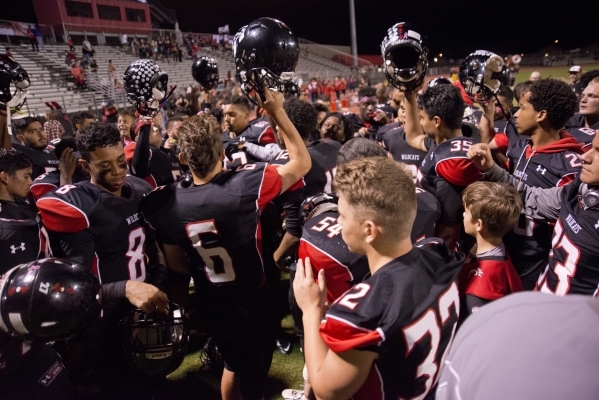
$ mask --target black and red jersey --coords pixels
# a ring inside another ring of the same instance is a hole
[[[545,273],[539,278],[537,289],[542,292],[560,295],[573,294],[584,294],[596,296],[599,292],[599,246],[599,208],[584,208],[580,201],[580,188],[582,184],[578,176],[574,182],[563,189],[561,207],[558,219],[555,225],[551,252]]]
[[[475,257],[464,265],[459,276],[459,288],[461,296],[472,295],[482,299],[492,301],[512,293],[523,291],[522,282],[508,256],[505,256],[489,256]]]
[[[237,138],[244,137],[246,141],[258,145],[264,145],[276,142],[275,134],[268,120],[264,117],[259,117],[250,122],[246,128],[235,136]],[[232,140],[228,130],[225,130],[222,135],[225,141]],[[225,143],[225,149],[227,144]]]
[[[585,151],[588,150],[591,143],[595,135],[597,130],[599,130],[599,122],[587,127],[585,117],[577,113],[567,121],[565,125],[565,128],[571,136],[573,136],[578,142],[584,144],[583,148]]]
[[[309,219],[304,225],[298,253],[300,259],[310,258],[311,263],[315,271],[326,270],[327,300],[330,304],[357,283],[362,282],[369,272],[368,262],[365,256],[350,252],[341,235],[341,226],[337,221],[339,214],[334,211],[327,211]]]
[[[467,156],[467,152],[473,144],[473,140],[463,137],[454,137],[438,145],[433,145],[422,162],[418,172],[418,182],[421,188],[435,195],[441,206],[440,222],[451,224],[461,223],[463,210],[461,195],[464,188],[470,184],[481,179],[482,175]]]
[[[523,138],[518,141],[508,150],[509,170],[512,175],[531,186],[545,188],[560,186],[570,183],[581,170],[580,155],[582,151],[582,146],[566,134],[563,138],[549,145],[533,150],[529,139]],[[522,263],[540,262],[539,269],[545,262],[549,254],[553,229],[553,224],[546,221],[529,217],[522,213],[513,230],[504,236],[504,243],[517,270],[523,274]]]
[[[412,173],[415,178],[418,170],[427,153],[427,152],[411,147],[407,142],[405,138],[405,131],[403,126],[399,126],[385,132],[382,138],[383,148],[390,152],[394,160],[405,163],[407,167]]]
[[[323,192],[332,193],[332,183],[334,179],[336,171],[336,160],[341,144],[336,141],[329,139],[323,139],[310,143],[307,147],[311,160],[311,167],[307,174],[287,191],[281,195],[281,199],[286,223],[287,232],[296,237],[300,237],[302,232],[299,222],[299,211],[301,204],[306,198]],[[283,165],[289,163],[289,156],[287,150],[283,150],[277,156],[272,165]]]
[[[14,202],[2,200],[0,200],[0,261],[0,275],[5,273],[10,269],[20,264],[31,262],[37,259],[52,256],[49,246],[48,235],[39,218],[26,201],[16,198]]]
[[[147,240],[147,232],[139,213],[139,204],[144,195],[151,191],[150,184],[138,178],[128,175],[120,197],[107,192],[89,182],[81,182],[74,185],[67,185],[47,194],[36,202],[44,223],[50,232],[52,248],[56,256],[68,258],[90,268],[95,272],[102,283],[109,283],[126,280],[134,280],[145,281],[147,276],[146,270],[145,247]]]
[[[13,149],[25,154],[31,159],[33,164],[32,169],[32,179],[34,179],[41,175],[55,170],[58,168],[59,162],[54,155],[53,146],[49,145],[44,150],[38,150],[16,143],[12,144]]]
[[[152,145],[149,146],[149,154],[147,175],[143,177],[136,175],[146,181],[154,188],[176,182],[181,178],[183,174],[180,163],[172,150],[163,148],[159,148]],[[130,165],[133,159],[136,146],[136,142],[131,142],[125,148],[125,153],[128,165]]]
[[[449,251],[440,239],[432,238],[421,241],[409,252],[383,266],[370,277],[349,290],[330,307],[320,328],[321,337],[332,351],[339,353],[351,350],[365,350],[374,352],[378,355],[363,386],[351,397],[355,400],[366,399],[370,400],[408,398],[424,398],[435,385],[443,363],[443,357],[453,338],[459,314],[459,298],[457,278],[464,261],[464,254]]]
[[[47,193],[60,187],[60,170],[55,170],[48,173],[43,174],[37,177],[33,182],[30,189],[35,202]],[[83,173],[77,173],[77,170],[72,177],[72,184],[76,183],[90,180],[90,175]]]
[[[246,164],[236,169],[218,174],[209,183],[185,187],[181,183],[164,186],[156,189],[141,202],[141,210],[145,219],[160,235],[165,244],[180,246],[188,256],[193,278],[197,287],[212,288],[216,287],[223,293],[237,293],[256,290],[264,281],[261,226],[259,218],[261,209],[281,192],[282,184],[281,178],[274,167],[264,163]]]

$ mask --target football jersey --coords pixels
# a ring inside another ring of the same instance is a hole
[[[577,113],[567,121],[565,125],[565,128],[571,136],[572,136],[579,142],[584,144],[584,150],[587,151],[595,135],[597,130],[599,130],[599,122],[589,127],[585,127],[586,121],[584,117]]]
[[[139,204],[144,195],[151,191],[150,185],[141,179],[128,175],[120,197],[101,189],[89,182],[81,182],[74,185],[67,185],[47,194],[36,202],[45,225],[50,232],[52,247],[56,256],[68,258],[78,262],[94,271],[102,283],[109,283],[126,280],[134,280],[145,281],[147,276],[146,270],[145,249],[147,233],[139,213]]]
[[[385,140],[387,132],[388,132],[397,128],[401,127],[402,125],[401,123],[396,121],[397,122],[392,122],[388,124],[384,125],[377,129],[376,135],[376,139],[378,142],[382,142]]]
[[[581,147],[572,137],[559,140],[550,145],[533,150],[529,144],[529,139],[523,138],[518,141],[508,150],[509,170],[512,175],[530,186],[548,188],[564,185],[572,181],[581,169],[580,156]],[[554,225],[546,221],[529,217],[522,213],[512,232],[508,232],[504,238],[504,242],[516,269],[521,273],[527,272],[522,269],[524,264],[534,261],[542,262],[538,267],[540,273],[551,248],[551,237]]]
[[[0,261],[0,274],[4,274],[10,269],[20,264],[30,262],[40,258],[48,257],[52,256],[49,246],[48,235],[39,218],[26,201],[16,198],[14,202],[0,200]]]
[[[57,160],[53,152],[54,148],[49,144],[44,150],[36,150],[27,146],[21,145],[17,143],[12,143],[13,149],[25,154],[31,159],[33,164],[32,169],[32,174],[31,178],[34,179],[43,174],[57,169],[59,164],[59,160]]]
[[[188,256],[191,271],[196,287],[217,288],[222,293],[237,293],[256,290],[264,281],[261,226],[259,221],[260,209],[281,193],[282,184],[281,178],[274,167],[264,163],[246,164],[238,169],[219,173],[207,184],[184,187],[181,182],[157,188],[142,201],[141,207],[145,220],[160,234],[164,244],[179,245]]]
[[[512,293],[518,292],[523,290],[522,284],[520,278],[511,262],[507,256],[482,256],[480,257],[475,257],[464,265],[459,276],[459,288],[461,296],[469,295],[473,295],[482,299],[491,301]]]
[[[43,174],[37,177],[33,182],[30,188],[34,201],[36,201],[44,195],[49,192],[60,187],[60,170],[55,170],[48,173]],[[76,183],[90,180],[90,174],[81,174],[76,171],[72,177],[72,184]]]
[[[375,121],[369,121],[371,122],[363,121],[359,116],[352,112],[346,112],[343,114],[347,122],[348,121],[351,124],[354,134],[358,132],[363,127],[367,128],[367,132],[363,137],[375,139],[377,131],[385,124]]]
[[[259,145],[265,145],[271,143],[276,143],[275,134],[267,119],[264,117],[259,117],[250,122],[248,125],[243,131],[236,135],[236,138],[244,137],[246,141]],[[232,141],[228,130],[225,130],[222,135],[224,140]],[[225,147],[226,149],[226,142]]]
[[[301,227],[299,223],[299,211],[301,204],[306,198],[323,192],[332,193],[332,184],[336,171],[336,160],[341,144],[336,141],[329,139],[323,139],[310,143],[307,147],[311,160],[311,168],[301,181],[294,185],[281,195],[281,199],[285,218],[287,231],[295,237],[301,237]],[[282,150],[273,162],[274,165],[283,165],[289,163],[289,156],[287,150]]]
[[[180,180],[182,173],[181,166],[178,160],[170,152],[174,153],[170,149],[158,148],[150,144],[149,149],[149,166],[148,175],[142,178],[154,188],[168,184],[170,184]],[[131,165],[136,147],[136,142],[131,142],[125,148],[125,152],[128,164]]]
[[[410,146],[405,139],[405,129],[400,125],[399,127],[387,131],[382,139],[383,147],[390,152],[394,160],[405,163],[407,168],[411,171],[414,178],[418,177],[417,176],[418,169],[427,152],[415,148]]]
[[[562,192],[562,203],[558,219],[555,225],[552,244],[552,249],[548,264],[544,273],[539,279],[537,289],[542,292],[560,295],[573,294],[583,294],[597,296],[599,288],[599,246],[599,209],[584,209],[580,202],[579,188],[582,185],[578,176],[573,183],[564,188]]]
[[[464,254],[449,251],[441,239],[431,238],[420,242],[408,253],[389,262],[363,282],[356,285],[335,302],[327,312],[320,328],[321,337],[332,351],[339,353],[351,350],[365,350],[374,352],[378,355],[363,386],[351,397],[355,400],[364,399],[374,400],[406,398],[423,399],[435,385],[446,352],[452,341],[459,315],[459,297],[457,279],[464,260]]]
[[[463,210],[461,195],[464,188],[470,184],[481,179],[482,175],[467,156],[467,152],[473,144],[472,140],[464,137],[457,137],[447,140],[439,145],[433,145],[422,162],[418,172],[418,183],[420,187],[434,195],[440,203],[441,209],[439,220],[449,224],[461,223]]]

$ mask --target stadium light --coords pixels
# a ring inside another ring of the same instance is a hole
[[[558,42],[557,38],[554,43],[558,43]]]
[[[440,52],[439,57],[442,57],[444,55],[441,53]]]
[[[439,59],[435,57],[434,60],[434,62],[437,62],[438,60]]]
[[[353,58],[353,66],[356,67],[358,66],[358,62],[357,55],[358,57],[357,46],[357,35],[356,30],[355,9],[354,0],[349,0],[350,16],[351,40],[351,47]]]

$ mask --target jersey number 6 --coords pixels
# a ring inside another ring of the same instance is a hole
[[[193,246],[202,258],[205,264],[205,274],[212,283],[224,283],[234,281],[236,276],[232,260],[226,249],[222,247],[214,247],[206,248],[202,242],[201,235],[210,233],[219,235],[213,220],[207,220],[188,224],[186,228],[187,234],[191,241]]]

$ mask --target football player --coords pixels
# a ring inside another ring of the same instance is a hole
[[[339,166],[335,179],[335,185],[339,198],[338,210],[342,236],[349,250],[367,256],[371,276],[348,291],[332,305],[323,317],[326,298],[325,270],[320,271],[315,282],[309,257],[299,262],[294,287],[296,299],[303,312],[305,343],[304,352],[311,385],[317,398],[349,398],[360,399],[425,397],[435,386],[443,355],[450,344],[456,327],[459,309],[457,277],[464,260],[463,254],[449,251],[439,238],[421,240],[415,247],[411,244],[410,234],[416,214],[417,197],[413,178],[401,165],[387,158],[373,157],[348,162]]]
[[[572,182],[581,169],[580,156],[583,151],[581,145],[563,129],[564,124],[574,113],[576,105],[575,96],[565,83],[555,79],[541,79],[530,86],[528,92],[524,93],[519,101],[520,109],[515,115],[517,129],[521,139],[510,144],[507,153],[509,172],[516,178],[530,186],[548,188],[565,185]],[[508,233],[504,239],[510,257],[521,278],[525,290],[532,290],[539,276],[546,265],[551,247],[551,238],[553,227],[550,223],[541,219],[533,219],[527,214],[523,213],[513,231]],[[504,135],[499,135],[488,144],[492,151],[509,144],[500,142],[508,137]],[[491,120],[494,107],[486,107],[485,118]]]
[[[37,205],[50,235],[54,255],[75,261],[93,270],[101,282],[116,300],[104,308],[103,316],[87,331],[89,355],[99,375],[99,383],[102,389],[108,393],[116,387],[112,382],[122,380],[128,373],[121,346],[123,338],[118,323],[127,313],[129,305],[126,299],[146,312],[163,311],[167,306],[166,295],[156,287],[143,282],[154,282],[158,285],[165,280],[166,272],[160,262],[160,254],[151,232],[147,231],[139,212],[139,203],[143,196],[151,191],[150,185],[138,178],[126,175],[126,160],[119,131],[110,124],[92,123],[77,134],[77,145],[83,160],[83,166],[90,174],[91,180],[63,186],[38,200]]]
[[[517,188],[521,195],[524,203],[523,213],[533,221],[541,220],[555,223],[550,256],[544,272],[537,281],[536,290],[559,295],[574,294],[597,295],[599,284],[599,271],[596,260],[599,255],[597,244],[599,237],[599,157],[599,139],[596,135],[592,148],[581,156],[582,170],[569,185],[546,188],[530,186],[524,181],[495,165],[491,158],[489,145],[481,144],[473,146],[467,154],[484,173],[487,180],[507,183]]]
[[[436,229],[436,236],[441,237],[449,248],[454,249],[463,229],[462,220],[463,206],[461,200],[461,193],[466,186],[481,179],[482,175],[466,156],[466,152],[473,144],[472,139],[462,136],[462,121],[465,105],[458,89],[451,85],[437,85],[426,90],[419,99],[421,107],[419,111],[415,90],[406,93],[406,121],[404,125],[407,143],[418,150],[428,152],[418,171],[418,182],[421,187],[435,196],[441,205],[441,212]]]
[[[71,119],[72,124],[75,129],[75,135],[82,129],[88,126],[89,124],[97,121],[96,115],[90,111],[82,111],[75,113]]]
[[[310,157],[301,137],[283,110],[283,94],[264,87],[264,106],[283,134],[290,162],[278,168],[262,163],[244,165],[234,170],[222,172],[223,144],[220,128],[213,117],[205,114],[193,117],[179,128],[180,161],[188,165],[193,177],[193,185],[186,187],[180,183],[158,188],[142,201],[141,208],[145,218],[163,239],[172,297],[185,306],[190,275],[193,277],[202,306],[200,310],[209,331],[223,357],[225,365],[221,383],[221,393],[224,399],[234,398],[259,399],[263,397],[264,386],[275,344],[274,334],[277,321],[272,314],[273,305],[265,281],[262,257],[260,214],[262,208],[304,176],[311,169]]]
[[[263,117],[250,121],[251,104],[247,97],[240,95],[230,97],[230,101],[223,103],[224,119],[227,129],[223,133],[223,139],[229,140],[238,137],[244,137],[246,141],[256,144],[263,145],[271,143],[276,143],[275,135],[268,121]]]
[[[359,89],[358,94],[358,99],[359,115],[352,113],[346,113],[345,116],[348,121],[352,125],[354,133],[363,137],[374,138],[378,129],[382,126],[391,122],[391,119],[387,113],[381,109],[377,108],[378,102],[376,95],[376,89],[370,86],[366,86]]]
[[[0,275],[16,265],[32,261],[45,256],[51,256],[48,240],[48,235],[35,212],[26,198],[30,190],[32,169],[32,162],[26,155],[15,150],[9,149],[0,149],[0,258],[2,262],[0,266]]]
[[[34,117],[26,117],[13,122],[16,132],[16,137],[21,143],[13,143],[12,148],[25,154],[33,161],[32,180],[43,174],[57,169],[59,161],[54,155],[52,146],[48,144],[47,138],[40,120]]]
[[[579,112],[572,117],[566,124],[566,128],[570,134],[576,138],[580,142],[585,144],[585,150],[589,147],[594,137],[597,130],[599,130],[599,77],[591,80],[586,88],[582,92],[579,108]]]

